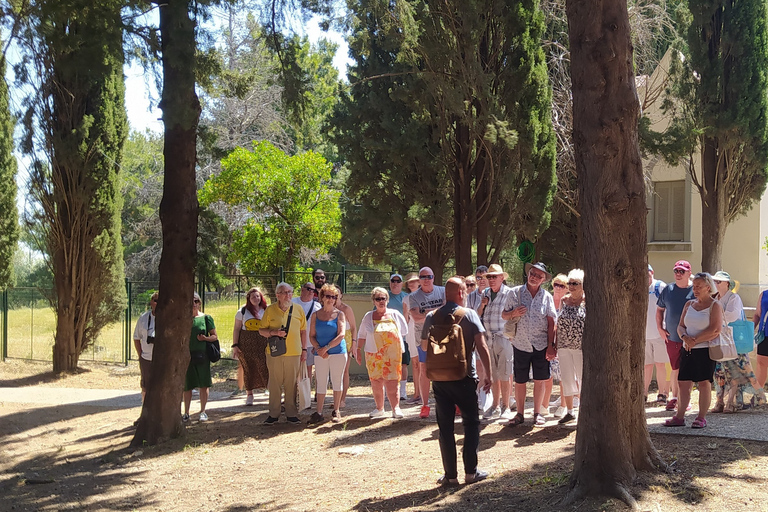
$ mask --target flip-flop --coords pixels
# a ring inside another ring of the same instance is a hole
[[[519,413],[514,417],[505,425],[510,426],[515,426],[520,425],[524,423],[524,418],[523,414]]]
[[[693,422],[691,426],[691,428],[699,429],[704,428],[708,425],[705,418],[701,418],[697,417]]]
[[[672,417],[665,421],[664,425],[668,427],[678,427],[685,426],[685,421],[684,419],[680,419],[675,416]]]
[[[453,478],[449,479],[444,475],[437,480],[437,484],[441,486],[458,486],[459,484],[458,478]]]

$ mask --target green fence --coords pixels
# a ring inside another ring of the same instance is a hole
[[[52,290],[19,287],[3,289],[0,298],[0,356],[3,360],[7,358],[41,361],[52,361],[52,353],[56,324],[55,315],[49,304],[48,297]],[[285,271],[281,268],[273,275],[238,275],[226,276],[220,289],[211,291],[204,280],[197,280],[196,287],[203,301],[202,309],[214,317],[219,335],[224,340],[231,340],[235,313],[243,305],[246,292],[253,286],[261,288],[271,300],[275,301],[274,288],[281,281],[289,282],[297,291],[302,284],[311,280],[311,272]],[[136,319],[148,308],[150,295],[159,288],[157,281],[126,281],[128,304],[120,321],[105,327],[94,344],[81,355],[80,359],[86,361],[127,364],[129,360],[137,360],[132,340]],[[336,272],[326,271],[326,282],[339,285],[344,293],[369,293],[374,286],[388,286],[388,278],[392,271],[358,270],[349,271],[343,266],[341,271]],[[222,343],[222,348],[228,347],[227,343]]]

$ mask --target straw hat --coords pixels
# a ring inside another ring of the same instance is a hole
[[[419,277],[418,273],[412,272],[411,272],[403,279],[404,283],[407,283],[414,280],[419,281]]]
[[[499,264],[493,264],[488,267],[488,272],[487,270],[486,276],[493,275],[503,275],[503,279],[508,279],[509,276],[508,273],[504,272],[502,268]]]

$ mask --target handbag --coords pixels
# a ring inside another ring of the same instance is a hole
[[[287,351],[286,338],[278,336],[270,336],[267,340],[270,353],[270,356],[274,357],[278,357],[286,354]],[[287,333],[290,328],[291,319],[292,317],[293,305],[290,306],[287,322],[286,321],[286,326],[280,328]]]
[[[218,339],[206,343],[206,349],[205,353],[209,361],[213,363],[218,362],[221,358],[221,353],[220,344]],[[205,316],[206,328],[206,333],[207,335],[216,328],[213,325],[213,319],[208,315]]]
[[[763,317],[758,326],[758,329],[754,336],[754,341],[755,345],[759,345],[761,343],[765,340],[764,327],[765,325],[766,315],[768,315],[768,311],[763,313]]]
[[[518,324],[521,318],[520,316],[509,319],[505,322],[504,327],[504,336],[510,340],[512,340],[516,335]],[[520,306],[519,293],[518,294],[518,307]]]
[[[715,339],[709,341],[709,357],[711,360],[719,362],[733,360],[738,357],[738,353],[729,329],[728,330],[727,325]]]
[[[312,404],[311,397],[311,381],[308,374],[306,364],[301,364],[301,367],[298,379],[299,410],[304,410],[310,408]]]
[[[753,322],[747,320],[742,309],[741,319],[729,323],[728,325],[732,330],[733,339],[738,353],[741,354],[747,354],[753,351],[755,347],[754,331],[755,327]]]

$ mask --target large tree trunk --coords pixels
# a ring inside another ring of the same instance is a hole
[[[467,275],[472,272],[472,244],[474,227],[470,221],[473,170],[471,163],[473,156],[471,152],[471,140],[469,128],[465,125],[457,121],[455,135],[454,148],[456,159],[452,164],[456,166],[453,171],[453,179],[454,191],[453,195],[454,213],[454,245],[456,272],[460,275]]]
[[[725,158],[721,158],[718,145],[718,140],[710,137],[703,137],[701,158],[702,174],[702,186],[699,190],[702,208],[702,256],[701,267],[703,271],[713,274],[717,271],[722,269],[722,252],[727,226],[727,199],[724,192],[726,188],[724,178],[728,171],[725,164]]]
[[[568,0],[567,6],[573,78],[574,138],[582,220],[581,230],[585,251],[585,291],[588,308],[583,343],[584,360],[581,415],[577,432],[575,460],[567,502],[588,495],[610,495],[635,504],[627,489],[639,470],[652,469],[659,459],[647,432],[643,403],[643,382],[645,313],[647,302],[646,215],[644,182],[637,133],[639,106],[635,87],[629,24],[626,3],[622,0]]]
[[[180,435],[182,431],[180,407],[184,379],[189,360],[189,339],[191,330],[198,213],[195,176],[196,152],[196,134],[200,111],[200,105],[195,92],[195,22],[189,18],[190,1],[186,0],[173,0],[159,4],[164,84],[161,103],[165,132],[164,154],[165,162],[164,190],[160,208],[163,237],[163,249],[160,264],[159,300],[157,310],[157,332],[152,364],[152,378],[132,446],[140,446],[145,442],[152,444]]]

